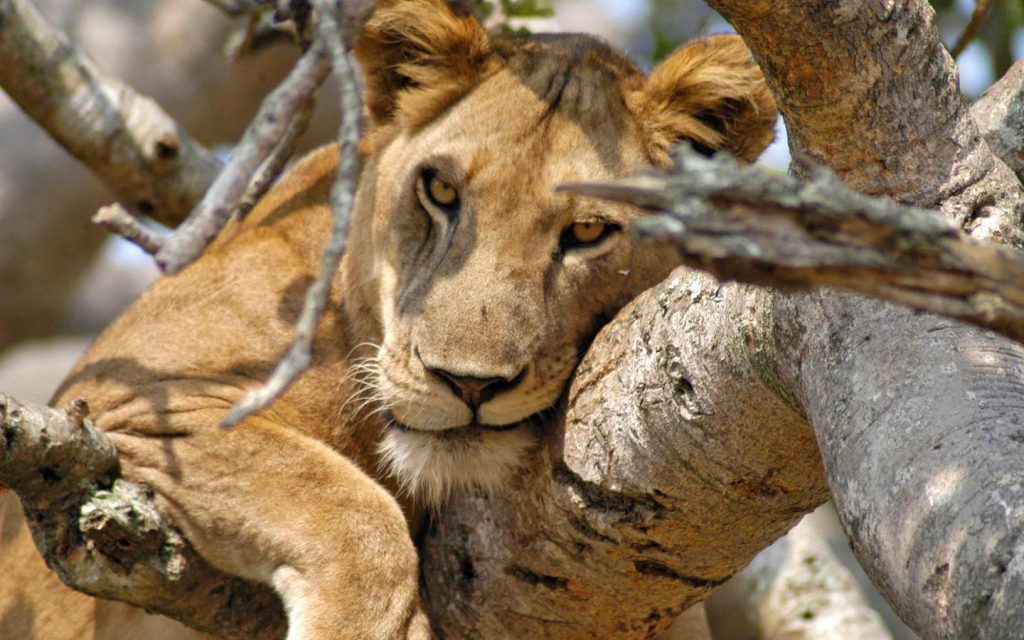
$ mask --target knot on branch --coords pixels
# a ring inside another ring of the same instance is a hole
[[[21,495],[42,505],[61,502],[69,496],[91,492],[96,486],[109,485],[117,474],[118,462],[116,449],[106,436],[87,418],[88,407],[84,400],[76,400],[65,410],[21,403],[6,395],[0,393],[0,483],[13,489]]]

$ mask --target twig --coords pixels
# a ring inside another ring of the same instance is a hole
[[[954,45],[950,50],[951,55],[954,59],[959,57],[970,43],[976,36],[984,22],[992,6],[992,0],[976,0],[975,6],[970,19]]]
[[[335,72],[339,79],[342,120],[339,133],[340,155],[336,179],[331,191],[331,205],[333,221],[332,235],[322,255],[319,274],[307,291],[302,311],[296,325],[295,339],[286,356],[278,363],[270,377],[262,387],[250,391],[242,401],[231,409],[223,421],[224,426],[235,425],[247,416],[266,407],[289,387],[308,366],[311,360],[312,341],[316,325],[326,303],[330,288],[345,249],[358,171],[358,157],[357,148],[361,110],[359,91],[353,68],[340,35],[341,26],[331,2],[320,0],[314,4],[320,14],[318,36],[328,47]]]
[[[722,154],[708,160],[686,148],[677,153],[678,169],[669,174],[641,176],[612,183],[563,185],[562,189],[668,212],[635,222],[633,231],[648,238],[674,242],[688,265],[708,271],[721,278],[792,289],[826,286],[853,290],[922,310],[965,320],[1024,343],[1024,254],[1009,246],[970,238],[938,213],[902,205],[851,191],[825,167],[813,167],[808,183],[755,166],[741,166]]]
[[[291,124],[295,113],[313,99],[316,91],[330,70],[326,47],[321,41],[315,41],[281,84],[264,99],[259,111],[236,147],[231,159],[191,214],[165,242],[156,256],[157,263],[165,273],[175,274],[196,259],[236,212],[238,202],[249,188],[250,179],[273,152]]]
[[[247,215],[282,171],[295,152],[302,137],[309,125],[314,109],[315,104],[311,101],[299,107],[284,135],[267,158],[253,176],[245,192],[238,202],[236,215],[241,219]]]
[[[185,217],[216,177],[221,165],[214,156],[188,136],[175,121],[153,101],[104,73],[60,31],[51,26],[30,0],[6,0],[0,3],[0,87],[30,116],[72,154],[100,176],[128,208],[150,216],[171,227]]]
[[[150,255],[156,254],[162,246],[163,238],[149,231],[130,213],[119,204],[113,204],[101,208],[92,218],[93,222],[100,225],[131,242]]]

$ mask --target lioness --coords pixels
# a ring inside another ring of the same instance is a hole
[[[532,451],[544,422],[536,416],[555,405],[590,338],[629,298],[665,277],[677,260],[670,249],[635,245],[623,230],[639,211],[554,191],[562,183],[613,179],[668,162],[668,147],[683,138],[703,150],[727,149],[750,161],[771,141],[776,108],[747,49],[735,35],[706,38],[678,50],[646,78],[628,59],[592,37],[572,35],[491,38],[472,17],[456,15],[440,0],[381,1],[354,48],[366,76],[367,129],[360,145],[362,164],[349,247],[315,338],[315,363],[273,406],[230,430],[218,427],[228,408],[264,379],[288,346],[303,293],[314,274],[331,225],[327,198],[339,149],[327,146],[296,164],[244,221],[233,222],[198,261],[177,276],[162,278],[100,336],[56,393],[56,406],[82,396],[119,450],[124,477],[153,487],[163,507],[202,555],[227,572],[270,584],[286,604],[291,639],[428,638],[430,629],[418,598],[417,555],[406,524],[421,508],[467,487],[498,490]],[[58,594],[37,556],[28,564],[28,535],[7,521],[3,528],[3,637],[59,639],[184,637],[185,628],[119,604],[97,603],[66,590]]]

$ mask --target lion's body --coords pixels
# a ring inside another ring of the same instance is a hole
[[[293,325],[330,229],[328,195],[338,155],[337,147],[322,148],[296,165],[245,220],[229,226],[200,260],[175,277],[162,278],[101,336],[65,381],[54,402],[83,397],[120,452],[124,477],[152,486],[165,510],[201,554],[224,571],[273,585],[287,605],[291,638],[426,638],[429,630],[418,600],[417,558],[406,523],[422,505],[471,486],[497,491],[535,446],[544,421],[536,416],[555,405],[589,338],[630,298],[667,275],[675,260],[670,249],[636,246],[619,230],[640,212],[555,192],[562,183],[613,179],[665,161],[667,143],[686,136],[709,148],[726,146],[750,158],[770,140],[774,108],[742,44],[733,38],[706,41],[678,54],[676,67],[659,67],[647,82],[632,64],[594,39],[579,36],[491,42],[473,21],[454,17],[429,0],[384,3],[356,47],[369,79],[367,101],[372,124],[360,147],[363,165],[348,252],[333,287],[327,313],[317,328],[313,366],[269,409],[227,431],[218,426],[226,411],[269,373],[290,342]],[[131,624],[162,624],[119,605],[98,605],[66,589],[62,596],[32,558],[39,580],[17,591],[0,589],[0,613],[17,606],[28,638],[87,638],[99,627],[95,611],[107,606],[104,625],[123,624],[113,637],[160,637],[154,629],[126,631]],[[66,622],[40,612],[65,601]],[[26,557],[24,531],[9,538]],[[11,561],[5,538],[0,576]],[[401,50],[403,37],[417,54]]]

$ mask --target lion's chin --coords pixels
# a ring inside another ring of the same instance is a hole
[[[492,430],[477,428],[458,428],[440,432],[431,432],[393,428],[387,429],[378,449],[382,465],[389,474],[399,481],[403,492],[435,507],[446,501],[453,493],[478,488],[488,493],[497,492],[523,463],[524,457],[536,441],[529,424],[522,423],[518,426],[501,430]]]

